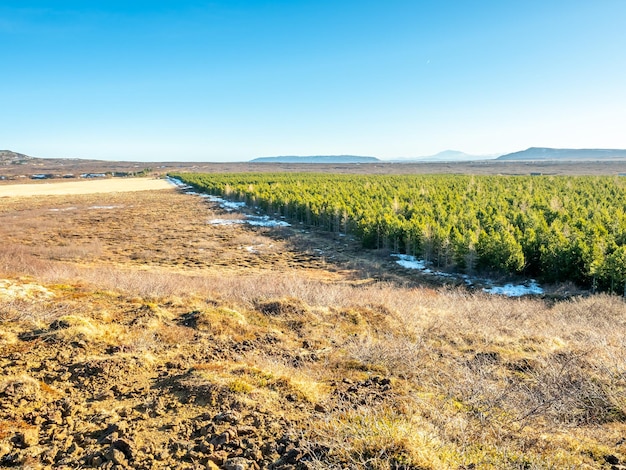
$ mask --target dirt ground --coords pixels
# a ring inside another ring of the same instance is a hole
[[[374,280],[367,274],[382,271],[376,260],[350,261],[359,248],[356,242],[295,227],[276,228],[209,224],[210,219],[244,217],[221,210],[217,204],[179,192],[175,188],[128,193],[120,190],[137,188],[135,180],[118,180],[115,187],[96,181],[51,185],[67,194],[36,197],[7,197],[0,199],[0,266],[6,277],[0,284],[0,404],[0,465],[29,468],[168,468],[281,469],[310,468],[301,460],[306,452],[298,437],[308,426],[310,415],[325,409],[320,400],[329,394],[329,384],[318,384],[314,378],[321,372],[302,373],[305,364],[314,371],[327,362],[333,339],[311,332],[321,323],[329,311],[313,313],[305,298],[319,294],[319,285],[360,285]],[[344,375],[330,386],[337,401],[350,386],[357,392],[386,394],[390,381],[357,383],[366,380],[360,372],[354,383]],[[21,190],[36,190],[45,185],[31,184]],[[106,193],[90,192],[97,187],[114,191]],[[151,185],[165,181],[140,180]]]

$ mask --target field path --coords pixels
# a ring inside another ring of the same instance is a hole
[[[56,182],[36,184],[18,184],[0,185],[0,197],[20,197],[54,195],[67,195],[140,191],[173,188],[173,186],[163,179],[140,178],[117,178],[113,179],[85,180],[76,181]]]

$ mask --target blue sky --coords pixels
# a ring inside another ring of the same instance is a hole
[[[626,2],[622,0],[497,0],[377,0],[131,1],[1,1],[0,6],[0,109],[0,148],[42,157],[67,157],[156,161],[241,161],[259,156],[351,154],[390,158],[427,156],[449,148],[475,154],[507,153],[533,146],[580,148],[626,148]]]

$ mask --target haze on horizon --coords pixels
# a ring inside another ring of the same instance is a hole
[[[626,2],[573,0],[502,2],[491,0],[448,1],[390,0],[301,1],[269,0],[195,1],[29,1],[5,0],[0,7],[0,57],[6,67],[0,79],[3,112],[0,118],[0,147],[34,156],[152,161],[243,161],[256,157],[280,155],[369,155],[385,159],[428,156],[449,148],[477,155],[509,153],[534,146],[569,148],[626,148],[626,89],[623,85],[626,61],[622,48],[626,42]]]

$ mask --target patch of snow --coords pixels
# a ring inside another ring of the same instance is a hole
[[[181,189],[189,189],[192,187],[191,186],[184,183],[180,180],[176,178],[170,177],[166,177],[166,181],[175,186]]]
[[[221,200],[220,205],[221,208],[231,211],[238,210],[246,206],[246,202],[235,202],[223,200]]]
[[[245,221],[241,219],[212,219],[208,221],[208,224],[213,225],[234,225],[241,224],[245,223]]]
[[[244,219],[212,219],[207,222],[212,225],[226,225],[247,224],[252,226],[273,227],[286,227],[292,225],[284,221],[273,219],[266,215],[259,216],[246,215]],[[238,211],[246,207],[246,202],[230,201],[226,200],[220,197],[208,194],[191,191],[192,187],[185,184],[177,178],[168,177],[167,181],[185,191],[186,194],[196,195],[218,204],[223,209],[228,212]],[[279,217],[284,218],[278,214]]]
[[[422,270],[423,272],[426,268],[425,261],[416,259],[414,256],[402,254],[394,254],[390,255],[399,259],[395,262],[404,268],[411,269]],[[427,271],[430,272],[430,270]]]
[[[261,217],[257,216],[249,216],[244,219],[212,219],[208,221],[209,224],[214,225],[236,225],[245,224],[253,226],[272,227],[280,227],[289,226],[288,222],[274,220],[266,216]]]
[[[67,208],[55,208],[49,209],[49,211],[58,212],[69,211],[78,209],[75,207],[69,207]]]
[[[531,280],[529,283],[516,285],[512,284],[506,284],[503,286],[495,286],[488,288],[483,288],[483,291],[492,294],[509,296],[510,297],[517,297],[525,295],[539,295],[544,293],[544,290],[537,284],[535,280]]]
[[[475,281],[490,285],[492,287],[483,288],[483,292],[496,295],[503,295],[511,297],[517,297],[525,295],[541,295],[545,291],[539,286],[535,280],[531,280],[525,284],[506,284],[502,286],[493,285],[493,282],[487,279],[478,279],[472,280],[467,274],[459,275],[437,271],[427,268],[427,263],[423,260],[418,259],[413,256],[402,254],[392,254],[391,256],[397,258],[396,263],[405,268],[418,270],[425,274],[441,277],[450,278],[462,278],[466,285],[473,286]]]
[[[124,207],[122,206],[90,206],[89,209],[107,209],[107,210],[119,208]]]
[[[290,224],[284,221],[280,221],[278,220],[272,219],[268,216],[248,216],[244,222],[248,224],[253,226],[274,227],[283,227],[290,226]]]

